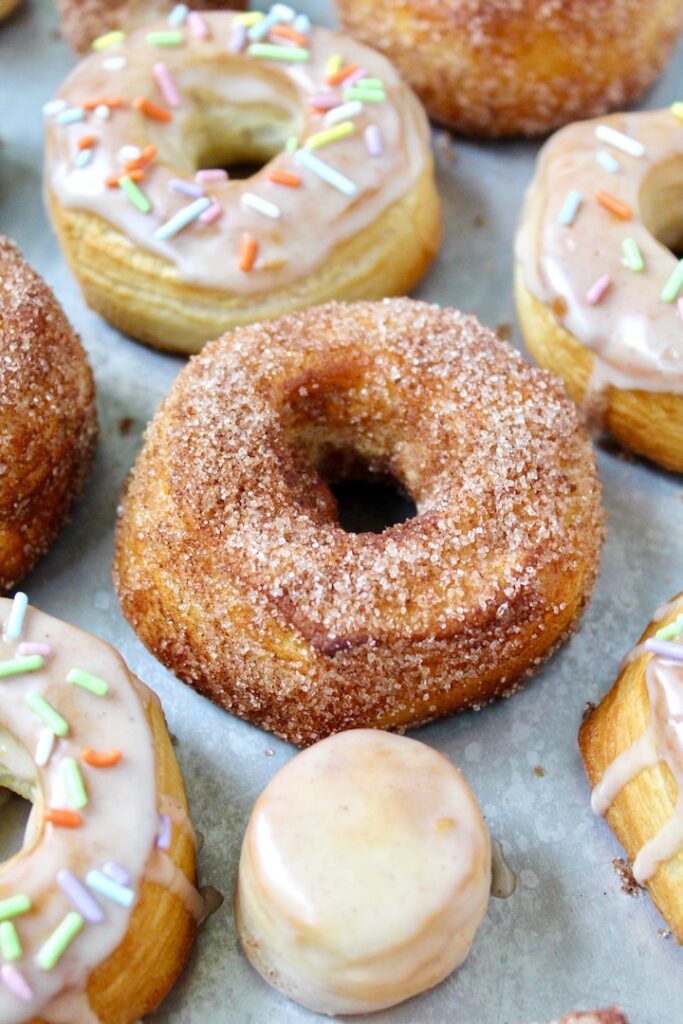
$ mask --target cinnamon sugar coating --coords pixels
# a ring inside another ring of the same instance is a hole
[[[91,467],[97,429],[92,375],[84,351],[50,288],[25,262],[15,246],[0,235],[0,589],[8,589],[26,574],[60,529]]]
[[[151,651],[177,675],[226,708],[297,744],[307,744],[338,730],[360,726],[403,728],[512,692],[572,628],[592,589],[604,530],[599,487],[591,447],[559,380],[526,364],[518,353],[470,316],[404,298],[374,303],[336,304],[239,329],[211,344],[183,370],[152,423],[128,486],[118,525],[114,578],[126,616]],[[349,534],[340,528],[328,480],[359,473],[393,476],[415,500],[418,516],[376,534]]]

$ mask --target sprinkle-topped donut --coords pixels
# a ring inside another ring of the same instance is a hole
[[[673,254],[683,237],[679,179],[683,158],[683,105],[674,103],[673,108],[652,112],[622,114],[572,125],[557,133],[544,147],[527,198],[516,243],[518,308],[527,343],[538,362],[563,376],[574,399],[598,405],[607,426],[622,443],[674,469],[683,470],[683,262]]]
[[[22,851],[0,866],[0,1019],[6,1024],[39,1020],[59,1024],[132,1022],[156,1006],[184,965],[202,903],[194,882],[194,844],[182,782],[155,695],[132,677],[116,652],[105,643],[27,606],[26,596],[18,593],[13,601],[0,599],[0,783],[34,803]]]
[[[285,4],[275,4],[269,13],[193,12],[182,25],[159,24],[126,37],[115,33],[73,71],[47,109],[46,185],[55,228],[90,304],[124,331],[158,346],[192,351],[232,326],[334,298],[366,298],[406,291],[418,280],[435,254],[439,238],[438,211],[426,119],[417,100],[384,57],[350,39],[311,24]],[[231,180],[222,166],[245,160],[266,165],[247,179]]]

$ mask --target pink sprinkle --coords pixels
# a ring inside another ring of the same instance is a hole
[[[167,65],[163,62],[159,62],[153,65],[153,72],[155,79],[168,106],[173,107],[177,107],[181,104],[181,99],[172,76]]]
[[[247,40],[247,30],[245,25],[240,22],[236,22],[233,29],[229,45],[230,50],[235,53],[241,52],[245,45]]]
[[[195,181],[200,184],[214,183],[228,180],[228,174],[226,170],[219,168],[213,169],[212,168],[198,170],[195,175]]]
[[[16,967],[9,963],[4,963],[0,969],[0,975],[5,985],[16,998],[25,1003],[31,1002],[34,997],[33,992],[23,975]]]
[[[369,155],[373,157],[377,157],[381,155],[383,151],[382,139],[380,131],[377,125],[371,124],[365,128],[364,137],[366,148]]]
[[[611,279],[608,274],[604,274],[595,281],[586,294],[586,302],[590,305],[597,305],[601,300],[609,287],[611,283]]]
[[[106,862],[102,868],[102,872],[120,885],[128,886],[130,882],[130,874],[121,866],[115,862]]]
[[[210,33],[208,25],[199,11],[191,11],[188,16],[187,22],[190,30],[195,37],[199,39],[205,39],[209,37]]]
[[[338,95],[333,93],[323,93],[310,96],[308,100],[309,105],[320,109],[327,110],[332,109],[340,104],[340,100]]]
[[[678,299],[677,305],[679,314],[682,320],[683,318],[683,297],[682,297]]]
[[[367,70],[360,68],[344,79],[344,86],[347,88],[352,86],[362,79],[368,76]]]
[[[217,203],[215,202],[201,213],[199,217],[200,222],[207,225],[210,225],[216,222],[223,214],[223,208]]]
[[[52,653],[52,649],[49,644],[38,642],[21,642],[18,647],[17,653],[21,656],[39,655],[45,657],[49,657]]]

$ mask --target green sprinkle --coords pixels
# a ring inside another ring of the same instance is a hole
[[[4,921],[24,914],[31,910],[32,903],[29,897],[23,894],[19,894],[1,901],[0,902],[0,921]]]
[[[0,926],[0,952],[5,961],[10,962],[16,961],[22,956],[23,950],[14,924],[10,921],[5,921]]]
[[[307,62],[310,58],[310,53],[308,49],[298,47],[282,46],[272,44],[260,43],[253,43],[248,48],[248,54],[254,57],[265,59],[292,62]]]
[[[101,51],[113,46],[121,44],[126,39],[126,33],[119,30],[115,30],[99,36],[92,43],[92,49],[96,51]]]
[[[624,263],[629,270],[636,272],[641,272],[644,267],[644,263],[643,258],[637,243],[634,238],[625,238],[622,243],[622,250]]]
[[[78,686],[100,697],[104,696],[108,693],[109,687],[107,683],[102,679],[92,674],[77,668],[70,670],[66,678],[67,682]]]
[[[670,640],[677,637],[683,633],[683,617],[678,617],[675,622],[673,622],[663,627],[656,632],[655,637],[659,640]]]
[[[69,730],[68,723],[58,713],[39,693],[33,691],[26,695],[25,700],[27,705],[43,722],[56,735],[62,737],[66,736]]]
[[[384,84],[380,78],[365,77],[360,79],[355,83],[357,87],[366,89],[384,91]]]
[[[362,80],[352,87],[349,87],[344,90],[344,97],[345,101],[356,100],[360,100],[367,103],[380,103],[385,101],[386,97],[383,90],[375,89],[362,89]]]
[[[285,150],[288,152],[295,152],[299,148],[298,139],[294,136],[292,136],[287,139],[285,146]]]
[[[355,131],[355,124],[351,121],[344,121],[334,126],[311,135],[304,144],[306,149],[312,150],[321,147],[338,140],[347,137]]]
[[[0,678],[32,672],[39,670],[44,666],[44,658],[39,655],[29,655],[31,656],[18,657],[0,662]]]
[[[148,33],[146,37],[147,43],[152,46],[159,47],[171,47],[182,46],[185,41],[183,33],[178,30],[169,30]]]
[[[36,956],[36,961],[41,970],[48,971],[55,967],[64,953],[82,929],[84,924],[84,918],[76,912],[70,912],[64,918],[60,924],[44,944]]]
[[[680,260],[664,286],[660,297],[662,301],[670,303],[674,302],[683,284],[683,260]]]
[[[133,180],[129,176],[124,176],[119,179],[119,186],[129,200],[137,209],[146,214],[150,212],[152,208],[152,204],[145,194],[141,191]]]
[[[61,769],[67,797],[69,804],[76,810],[82,810],[88,803],[88,797],[80,770],[78,764],[74,758],[70,757],[65,757],[62,762]]]

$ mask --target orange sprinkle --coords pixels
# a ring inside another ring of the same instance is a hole
[[[334,86],[339,84],[360,68],[359,65],[351,64],[342,67],[328,75],[326,79],[326,84]]]
[[[121,761],[122,755],[120,750],[116,749],[101,752],[88,748],[81,751],[80,756],[82,761],[92,767],[101,768],[106,768],[113,767]]]
[[[246,232],[241,238],[238,261],[239,268],[243,271],[249,271],[253,268],[256,258],[258,250],[258,242],[250,235]]]
[[[88,98],[80,104],[86,110],[93,110],[99,106],[106,106],[112,108],[117,108],[123,106],[123,98],[117,95],[112,95],[108,96],[97,96]]]
[[[281,170],[276,169],[269,172],[268,176],[270,181],[279,184],[295,188],[300,186],[301,180],[297,175]]]
[[[144,171],[141,169],[132,169],[119,174],[113,175],[106,179],[106,183],[109,188],[115,188],[119,186],[120,178],[127,175],[134,182],[138,184],[144,180],[146,176]]]
[[[77,828],[81,826],[82,822],[81,815],[75,811],[63,809],[48,808],[44,814],[44,820],[56,826],[71,828]]]
[[[603,190],[597,190],[595,193],[595,198],[599,204],[619,218],[625,220],[630,220],[633,215],[632,209],[626,204],[610,193]]]
[[[169,111],[154,103],[145,97],[137,97],[133,102],[133,107],[151,119],[166,123],[172,121],[172,115]]]
[[[307,37],[295,29],[291,26],[284,24],[274,24],[269,31],[270,35],[288,40],[296,44],[301,47],[305,48],[308,43]]]
[[[91,135],[86,135],[81,138],[78,143],[79,150],[89,149],[95,146],[97,141],[96,137]]]

